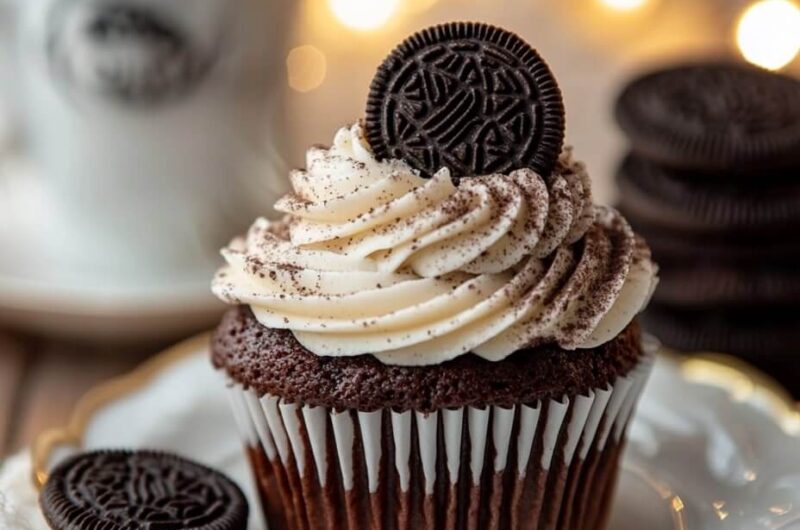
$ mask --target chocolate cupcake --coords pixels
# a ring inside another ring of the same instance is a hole
[[[213,362],[228,381],[233,408],[246,443],[271,529],[509,528],[564,529],[603,529],[614,486],[625,431],[650,365],[634,316],[647,304],[657,279],[648,248],[617,211],[593,204],[587,170],[563,147],[564,109],[555,79],[541,57],[515,34],[483,24],[456,23],[427,29],[403,42],[379,68],[370,92],[365,121],[338,130],[331,147],[310,148],[304,169],[291,172],[292,191],[275,205],[287,215],[280,221],[257,220],[245,237],[236,239],[222,252],[228,264],[214,277],[213,292],[232,305],[213,337]]]

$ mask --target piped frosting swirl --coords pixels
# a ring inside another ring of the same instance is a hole
[[[551,341],[566,349],[589,348],[611,340],[646,304],[656,283],[656,270],[647,248],[615,210],[594,205],[586,169],[566,151],[547,180],[530,169],[463,179],[456,185],[445,167],[426,180],[402,161],[375,159],[359,124],[339,130],[330,148],[314,147],[307,152],[306,169],[291,173],[293,192],[279,200],[275,207],[288,215],[278,223],[259,218],[246,236],[235,240],[222,252],[228,264],[215,277],[212,290],[228,303],[249,304],[259,322],[269,327],[290,329],[306,348],[318,355],[345,356],[369,353],[388,364],[421,365],[439,363],[471,351],[489,360],[499,360],[520,349]]]

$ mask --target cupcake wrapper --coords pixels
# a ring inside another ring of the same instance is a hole
[[[580,396],[506,408],[497,407],[448,409],[429,412],[380,410],[373,412],[341,411],[290,403],[270,395],[261,396],[231,381],[227,381],[232,408],[252,464],[270,530],[357,529],[505,529],[603,529],[613,492],[624,434],[653,362],[649,356],[627,375],[605,388],[599,388]]]

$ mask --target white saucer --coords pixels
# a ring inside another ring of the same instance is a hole
[[[211,326],[225,308],[211,295],[209,286],[214,267],[210,265],[177,278],[161,278],[124,285],[105,279],[100,275],[80,275],[51,248],[53,236],[46,220],[53,209],[29,162],[17,154],[3,153],[0,162],[0,279],[0,324],[30,332],[70,338],[119,341],[132,340],[140,341],[180,337]]]
[[[710,529],[743,530],[800,528],[800,411],[756,375],[707,358],[687,360],[672,356],[659,358],[633,423],[616,502],[611,530],[689,530]],[[253,489],[221,381],[208,362],[207,335],[183,343],[127,377],[104,386],[91,393],[79,404],[69,428],[42,436],[34,452],[38,470],[59,459],[81,437],[86,447],[148,447],[174,451],[225,471],[242,485],[255,508]],[[17,520],[28,519],[29,530],[46,530],[36,507],[30,459],[25,454],[9,462],[0,476],[0,528],[3,522],[3,493]],[[263,528],[257,509],[250,527],[254,530]]]

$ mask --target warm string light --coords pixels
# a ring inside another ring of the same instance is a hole
[[[311,45],[302,45],[291,50],[288,55],[286,61],[289,86],[295,90],[302,92],[308,92],[320,86],[325,79],[327,67],[327,63],[325,55],[317,48]]]
[[[603,5],[611,9],[618,11],[632,11],[644,7],[648,0],[599,0]]]
[[[791,63],[800,52],[800,9],[794,0],[759,0],[752,4],[740,15],[736,28],[736,42],[741,53],[747,61],[767,69],[778,70]],[[361,31],[376,30],[386,25],[394,18],[404,13],[425,11],[431,8],[439,0],[331,0],[327,0],[332,15],[340,23],[349,28]],[[287,59],[290,86],[297,91],[306,92],[313,90],[323,83],[326,73],[326,57],[320,50],[312,46],[300,46],[292,51]],[[652,0],[594,0],[605,8],[622,13],[640,11],[652,5]]]
[[[400,21],[430,10],[440,0],[324,0],[329,9],[319,9],[319,0],[307,0],[305,16],[309,29],[318,45],[302,45],[291,50],[286,60],[288,86],[296,91],[305,93],[319,88],[326,78],[328,57],[335,57],[342,49],[352,53],[354,47],[363,52],[363,38],[383,47],[388,46],[394,41],[391,37],[400,25]],[[354,32],[364,32],[355,39],[341,39],[342,26]]]
[[[379,28],[388,22],[391,17],[397,10],[399,4],[399,0],[329,0],[329,4],[332,12],[337,19],[344,25],[353,29],[362,30],[373,30]]]
[[[779,70],[794,60],[800,50],[800,8],[794,3],[788,0],[762,0],[747,8],[741,16],[736,29],[736,38],[739,49],[746,60],[761,67],[773,70]]]

